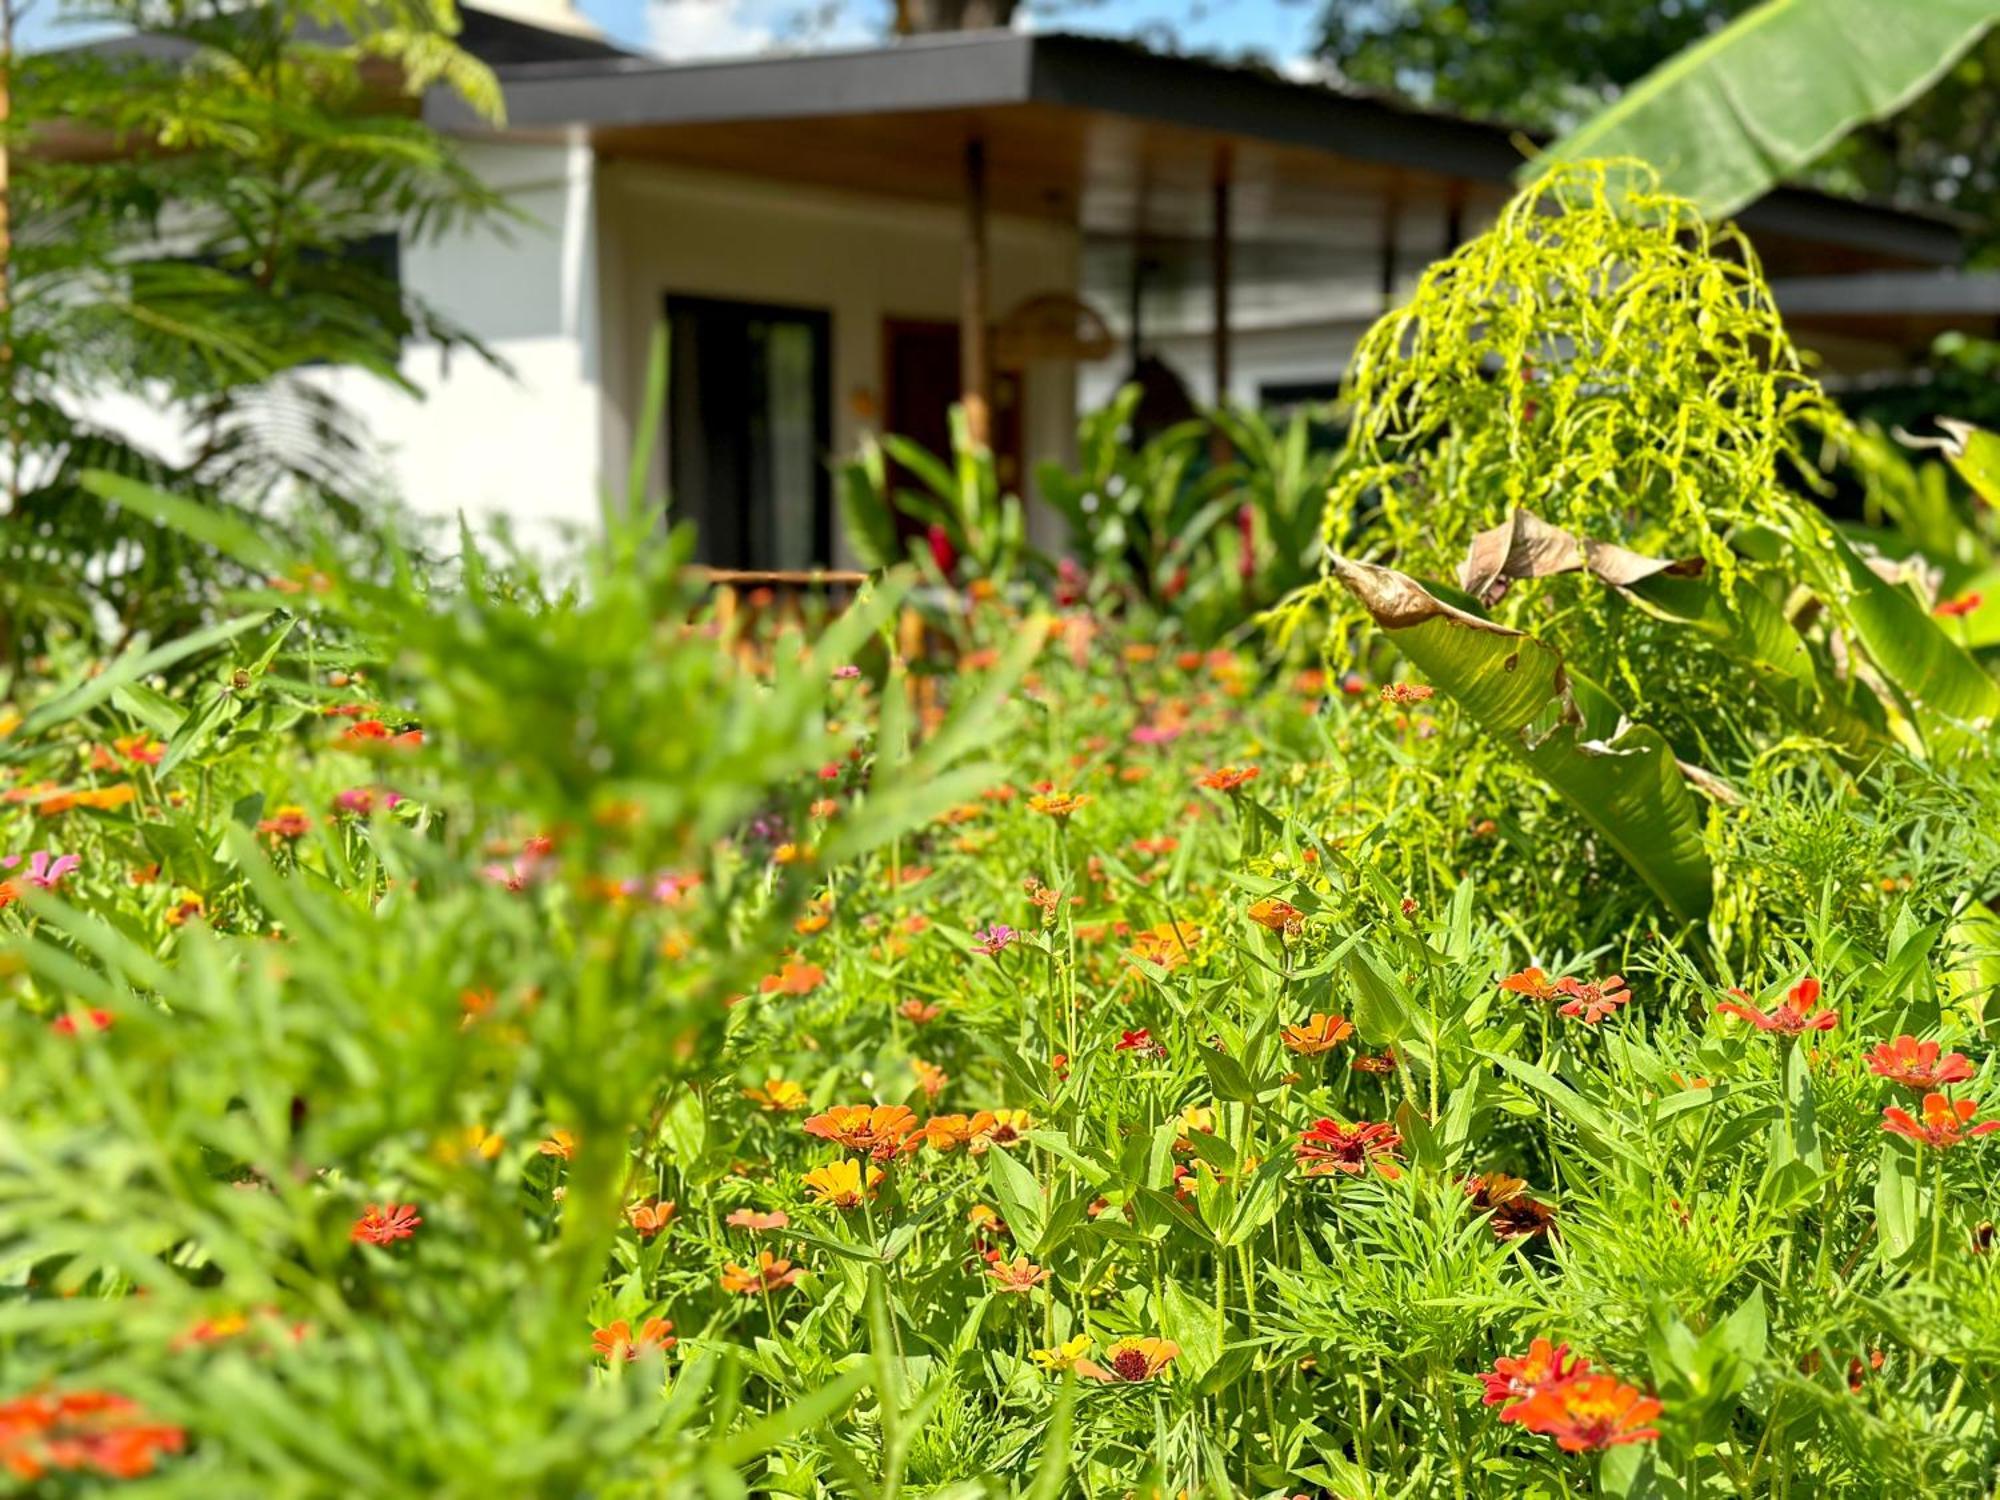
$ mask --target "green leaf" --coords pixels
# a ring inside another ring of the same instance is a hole
[[[1003,1216],[1022,1252],[1030,1254],[1037,1252],[1047,1218],[1047,1205],[1040,1186],[1031,1172],[1004,1149],[994,1149],[987,1154],[989,1179]]]
[[[1198,1380],[1214,1365],[1222,1350],[1215,1310],[1184,1290],[1177,1281],[1168,1279],[1163,1288],[1162,1324],[1167,1336],[1180,1345],[1179,1363],[1187,1379]]]
[[[1804,518],[1809,535],[1804,546],[1830,604],[1848,622],[1887,681],[1918,710],[1920,723],[1933,717],[1982,727],[2000,718],[2000,687],[1972,655],[1956,642],[1914,594],[1876,573],[1840,532],[1814,518]]]
[[[1918,1212],[1918,1183],[1909,1169],[1906,1153],[1892,1141],[1885,1140],[1882,1145],[1874,1194],[1877,1231],[1885,1253],[1891,1261],[1898,1261],[1911,1252],[1917,1240]]]
[[[1929,88],[2000,16],[1997,0],[1930,0],[1900,4],[1871,0],[1768,0],[1732,24],[1668,60],[1532,163],[1529,176],[1556,164],[1592,158],[1634,157],[1658,167],[1668,188],[1692,199],[1712,218],[1733,213],[1815,159],[1861,124],[1888,117]]]
[[[1712,868],[1703,842],[1701,812],[1669,747],[1656,730],[1628,723],[1598,724],[1610,701],[1594,689],[1588,716],[1579,705],[1579,692],[1558,651],[1537,639],[1444,604],[1407,575],[1336,557],[1333,571],[1395,644],[1436,686],[1460,705],[1472,723],[1528,766],[1583,814],[1681,921],[1700,921],[1712,904]]]
[[[270,612],[263,611],[211,626],[147,651],[128,651],[100,674],[85,679],[79,686],[39,706],[28,714],[13,738],[22,743],[43,731],[80,716],[112,696],[117,689],[229,640],[262,622]]]
[[[1399,977],[1367,946],[1357,943],[1346,951],[1343,963],[1350,980],[1355,987],[1354,1023],[1360,1036],[1372,1045],[1385,1046],[1396,1043],[1416,1028],[1408,997]]]

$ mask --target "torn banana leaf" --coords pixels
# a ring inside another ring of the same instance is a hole
[[[1678,918],[1692,923],[1705,917],[1713,896],[1713,875],[1702,835],[1703,815],[1670,748],[1656,730],[1624,721],[1607,694],[1568,675],[1559,651],[1535,638],[1444,603],[1405,574],[1336,557],[1331,564],[1339,580],[1431,684],[1457,702],[1471,721],[1575,806]]]
[[[1585,570],[1653,615],[1693,629],[1741,665],[1794,725],[1833,744],[1849,759],[1864,759],[1882,746],[1888,733],[1878,700],[1827,673],[1777,603],[1748,583],[1727,591],[1708,573],[1704,559],[1663,560],[1574,534],[1525,511],[1516,511],[1510,521],[1476,536],[1461,571],[1461,585],[1476,599],[1493,600],[1509,582]]]

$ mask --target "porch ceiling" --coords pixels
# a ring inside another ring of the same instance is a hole
[[[1509,190],[1524,149],[1520,135],[1495,126],[1248,69],[1160,55],[1101,39],[999,32],[935,38],[857,51],[683,66],[626,58],[501,68],[511,132],[584,131],[605,156],[643,158],[937,203],[962,202],[966,141],[984,139],[991,209],[1073,223],[1088,237],[1134,239],[1206,253],[1219,160],[1227,159],[1237,278],[1258,278],[1267,246],[1271,262],[1379,251],[1389,217],[1431,256],[1441,248],[1443,231],[1405,223],[1424,204],[1439,219],[1451,194],[1494,203]],[[1951,222],[1787,188],[1742,215],[1778,275],[1957,261],[1962,240]],[[484,128],[461,104],[440,93],[425,108],[434,123],[469,133]]]

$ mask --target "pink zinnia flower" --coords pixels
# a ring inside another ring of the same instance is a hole
[[[1020,935],[1016,930],[1004,924],[994,924],[985,929],[975,933],[974,951],[985,956],[996,956],[1014,943]]]

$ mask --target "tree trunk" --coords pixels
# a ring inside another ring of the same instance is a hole
[[[906,35],[1007,27],[1011,25],[1020,0],[898,0],[897,31]]]

